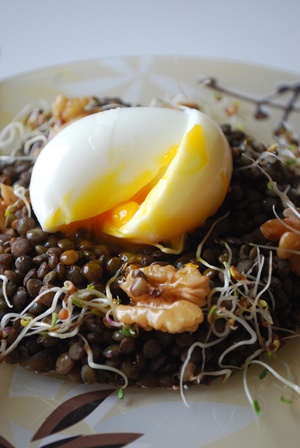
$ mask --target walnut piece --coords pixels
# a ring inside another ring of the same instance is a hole
[[[74,98],[70,99],[62,95],[58,95],[52,105],[52,111],[54,118],[62,123],[62,124],[67,123],[75,119],[80,118],[89,114],[85,110],[85,108],[89,102],[89,98],[87,97]]]
[[[206,306],[206,298],[210,291],[209,282],[209,278],[200,273],[197,266],[192,264],[187,264],[184,268],[178,269],[171,265],[161,265],[155,264],[142,268],[133,265],[129,267],[126,279],[120,286],[127,294],[131,301],[131,305],[118,305],[115,310],[116,318],[125,324],[135,324],[147,330],[155,329],[164,332],[175,333],[179,333],[187,331],[195,331],[203,320],[203,313],[201,307]]]
[[[186,300],[178,300],[172,304],[159,307],[144,306],[140,304],[134,306],[118,305],[116,311],[117,319],[127,325],[136,324],[148,331],[153,329],[165,332],[172,333],[191,332],[196,331],[200,323],[202,323],[204,317],[202,309],[198,306]]]
[[[6,224],[6,215],[7,207],[15,203],[18,199],[14,192],[13,187],[10,186],[3,183],[0,183],[0,231],[3,233],[7,231]]]
[[[300,219],[291,209],[284,209],[284,219],[281,221],[277,219],[273,219],[268,221],[261,226],[260,229],[265,237],[271,241],[278,243],[277,254],[280,259],[288,259],[290,268],[293,272],[300,276],[300,253],[296,254],[290,251],[300,251]],[[299,214],[300,209],[296,209]]]
[[[7,207],[10,205],[14,204],[18,199],[19,198],[15,195],[13,187],[9,185],[3,184],[5,183],[0,183],[0,191],[1,197],[3,200],[4,206]]]

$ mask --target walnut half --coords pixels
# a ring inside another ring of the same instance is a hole
[[[188,264],[185,267],[178,269],[171,265],[165,265],[153,264],[147,267],[141,268],[133,265],[129,267],[126,279],[120,286],[127,294],[131,301],[131,305],[118,305],[115,310],[116,318],[125,324],[134,324],[147,330],[155,329],[163,332],[176,333],[181,333],[187,331],[195,331],[203,320],[203,312],[201,308],[206,305],[206,298],[210,290],[208,277],[201,274],[196,265]]]

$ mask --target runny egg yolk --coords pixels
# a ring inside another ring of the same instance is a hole
[[[109,215],[107,221],[106,220],[107,224],[113,226],[111,227],[119,228],[126,224],[134,215],[138,209],[139,208],[139,204],[137,202],[131,201],[124,204],[122,204],[116,207],[111,211],[110,210]]]
[[[217,211],[224,199],[229,186],[232,170],[231,152],[225,138],[217,125],[205,115],[195,110],[180,111],[162,108],[140,107],[101,112],[77,121],[60,132],[43,150],[34,167],[30,189],[33,208],[44,230],[55,231],[71,224],[77,226],[92,226],[98,232],[139,243],[156,245],[162,242],[171,242],[176,245],[185,233],[205,223],[206,219]],[[50,176],[44,175],[48,169]]]

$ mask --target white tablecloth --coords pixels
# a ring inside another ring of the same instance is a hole
[[[119,0],[0,0],[0,80],[29,70],[60,63],[108,56],[131,55],[195,55],[251,62],[282,68],[300,73],[300,28],[299,24],[300,10],[300,0],[253,0],[249,1],[237,0]]]

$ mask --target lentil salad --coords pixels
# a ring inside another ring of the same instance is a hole
[[[79,229],[73,234],[47,233],[42,230],[30,208],[28,189],[33,161],[30,157],[41,150],[44,143],[67,122],[80,116],[84,110],[89,113],[111,107],[127,106],[121,100],[94,98],[75,102],[76,107],[66,108],[68,101],[60,98],[51,113],[43,110],[33,110],[25,119],[32,133],[22,142],[21,153],[1,162],[1,176],[2,216],[0,242],[0,258],[2,289],[0,300],[0,329],[2,358],[5,362],[16,363],[39,373],[55,371],[73,380],[88,383],[113,383],[122,390],[127,384],[148,387],[182,388],[184,384],[209,383],[216,375],[225,378],[265,355],[272,357],[287,338],[295,335],[300,319],[299,294],[298,245],[286,247],[288,256],[283,257],[280,251],[280,240],[284,233],[275,235],[265,231],[266,223],[272,219],[272,226],[286,218],[286,209],[292,209],[297,222],[299,175],[280,159],[279,147],[267,148],[243,132],[225,124],[222,128],[232,150],[234,171],[229,192],[219,212],[206,223],[205,227],[197,229],[187,236],[184,250],[180,255],[169,254],[153,247],[112,244],[106,240],[98,241],[89,229]],[[136,277],[148,281],[143,271],[152,265],[173,266],[177,271],[191,264],[209,278],[210,290],[204,311],[204,322],[195,330],[174,334],[153,329],[148,331],[133,325],[125,325],[112,319],[115,303],[130,304],[130,299],[122,287],[132,265],[136,271]],[[289,222],[293,234],[299,232],[297,225]]]

